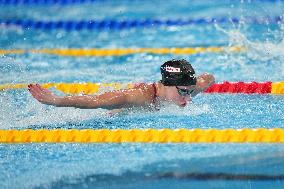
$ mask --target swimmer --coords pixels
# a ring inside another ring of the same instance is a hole
[[[107,92],[103,94],[94,96],[89,95],[75,96],[58,96],[54,94],[49,90],[42,87],[38,84],[32,84],[28,85],[28,89],[33,97],[41,103],[58,107],[72,107],[84,109],[93,109],[100,108],[112,110],[115,109],[137,107],[154,107],[154,109],[159,109],[160,102],[165,101],[173,103],[181,107],[185,107],[192,99],[193,97],[209,88],[215,81],[215,79],[213,75],[205,73],[197,77],[195,76],[195,72],[190,63],[183,59],[181,60],[171,60],[166,62],[160,67],[162,78],[162,80],[151,84],[142,83],[137,85],[133,88]]]

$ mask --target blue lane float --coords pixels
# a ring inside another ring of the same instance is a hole
[[[0,5],[62,5],[77,4],[90,3],[97,2],[98,0],[4,0],[0,0]],[[99,1],[101,1],[103,0],[99,0]]]
[[[274,17],[249,18],[242,19],[236,18],[228,18],[224,17],[218,18],[211,18],[189,19],[183,19],[170,20],[172,19],[164,20],[154,20],[150,19],[140,20],[126,20],[122,21],[116,20],[106,20],[96,21],[92,20],[88,21],[46,21],[24,20],[19,20],[15,19],[7,20],[0,20],[0,24],[6,26],[15,26],[20,27],[23,29],[34,29],[55,30],[60,29],[69,31],[90,30],[101,30],[105,29],[118,30],[136,28],[144,28],[164,26],[184,26],[188,25],[211,24],[216,24],[214,23],[223,24],[232,24],[232,23],[236,24],[240,23],[255,24],[277,24],[283,21],[283,17],[279,16]]]
[[[0,0],[0,5],[67,5],[88,3],[92,3],[100,1],[106,1],[104,0]],[[280,2],[284,2],[284,0],[254,0],[251,2],[273,2],[271,3]],[[232,1],[233,3],[233,0]]]

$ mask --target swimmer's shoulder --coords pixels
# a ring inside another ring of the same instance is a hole
[[[152,102],[152,101],[156,94],[156,90],[155,85],[157,84],[153,83],[138,83],[134,85],[133,90],[134,90],[141,94],[140,95],[138,94],[140,97],[145,99],[150,102]]]

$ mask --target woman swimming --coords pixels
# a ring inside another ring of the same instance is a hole
[[[160,101],[166,101],[171,102],[181,107],[185,107],[190,100],[199,93],[204,91],[215,82],[214,76],[210,74],[205,73],[197,77],[195,76],[195,72],[191,65],[188,61],[181,59],[183,60],[171,60],[166,62],[160,67],[162,78],[162,80],[158,82],[150,84],[142,83],[131,89],[127,89],[108,92],[97,96],[86,95],[80,96],[66,96],[62,97],[54,94],[49,90],[42,87],[38,84],[31,84],[27,87],[33,97],[43,104],[51,105],[59,107],[73,107],[85,109],[93,109],[97,108],[112,109],[128,108],[138,106],[146,106],[158,108]]]

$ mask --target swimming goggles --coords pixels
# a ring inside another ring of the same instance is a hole
[[[191,95],[194,91],[194,89],[190,90],[178,88],[176,85],[176,88],[178,92],[178,93],[180,96],[184,96],[188,95],[191,96]]]

